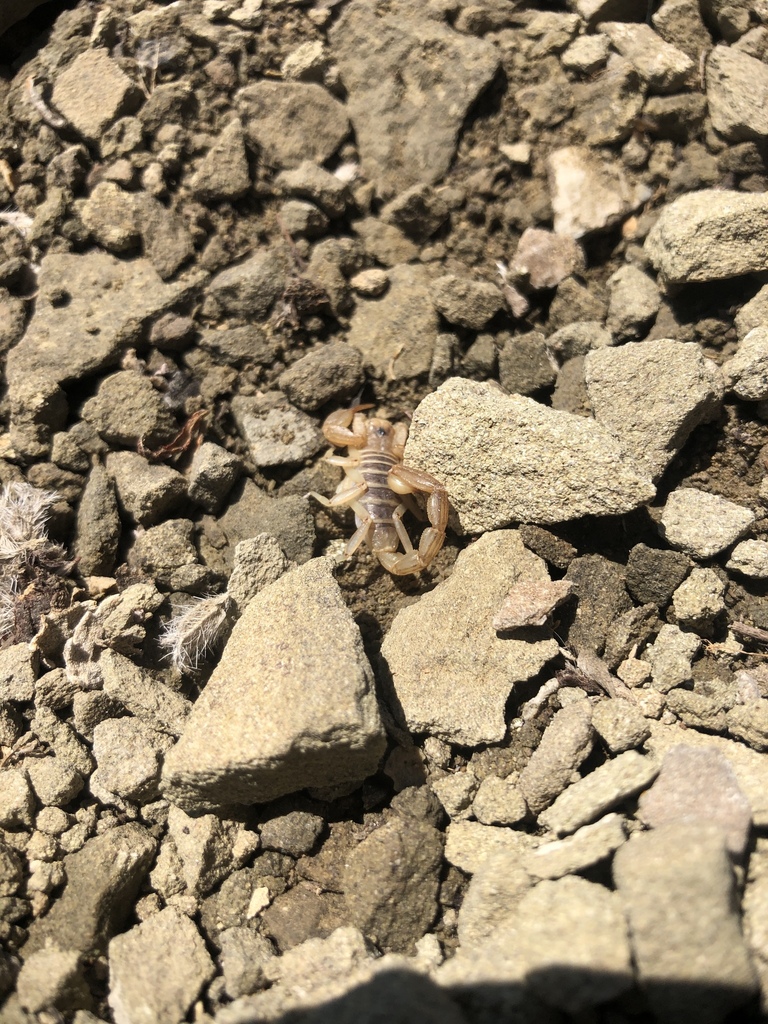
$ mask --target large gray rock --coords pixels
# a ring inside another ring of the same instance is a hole
[[[516,531],[500,531],[484,535],[458,557],[452,576],[416,604],[400,610],[381,648],[391,672],[394,690],[409,730],[428,733],[452,742],[469,745],[499,742],[506,732],[505,705],[515,684],[535,676],[547,661],[557,654],[557,641],[550,639],[531,641],[499,638],[492,625],[493,614],[510,588],[522,579],[546,581],[547,575],[544,563],[524,547]]]
[[[198,812],[226,804],[264,802],[309,786],[326,786],[361,781],[376,769],[386,743],[373,688],[373,676],[363,650],[360,634],[336,584],[328,559],[316,559],[293,570],[262,591],[250,603],[234,629],[213,675],[195,706],[179,743],[167,754],[163,776],[165,795],[184,810]]]
[[[388,198],[419,182],[433,183],[445,174],[454,155],[458,136],[469,108],[494,75],[499,65],[498,51],[490,42],[457,32],[425,14],[415,5],[402,4],[395,9],[380,0],[353,0],[330,34],[332,50],[348,95],[347,103],[366,175],[376,183],[379,194]]]
[[[72,381],[116,364],[125,349],[139,340],[143,326],[154,317],[166,312],[190,291],[190,283],[165,284],[148,261],[142,259],[125,262],[99,251],[86,254],[56,253],[45,256],[41,261],[35,310],[24,337],[8,355],[7,376],[11,396],[16,382],[37,374],[59,383]]]
[[[723,399],[723,381],[716,364],[704,357],[699,345],[664,339],[595,350],[586,355],[585,376],[590,403],[597,422],[611,433],[628,458],[655,480],[659,478],[696,426],[717,417]]]
[[[130,913],[138,890],[153,860],[157,844],[152,835],[136,822],[113,828],[89,840],[80,850],[67,856],[64,861],[67,883],[62,895],[55,901],[47,915],[34,921],[25,948],[25,956],[47,946],[56,945],[65,950],[73,949],[94,956],[106,952],[107,943]]]
[[[717,1024],[752,996],[758,983],[741,934],[732,871],[721,829],[701,823],[668,825],[635,835],[616,852],[613,875],[629,922],[635,962],[656,1019],[666,1022],[694,1019],[705,1024]]]
[[[729,141],[762,140],[768,135],[768,68],[763,61],[733,47],[719,45],[710,51],[706,66],[706,94],[713,127]]]
[[[169,906],[112,940],[109,947],[110,986],[108,998],[116,1024],[164,1024],[183,1020],[204,986],[215,975],[215,968],[204,942],[194,923],[177,909]]]
[[[603,427],[589,419],[545,407],[528,398],[506,394],[492,385],[453,377],[423,401],[414,413],[405,462],[432,473],[445,484],[462,532],[492,530],[516,521],[544,524],[560,522],[588,515],[615,515],[627,512],[652,499],[656,491],[649,478],[627,460],[620,446]]]
[[[663,279],[670,283],[704,282],[768,270],[768,196],[761,193],[747,193],[714,189],[705,189],[681,196],[663,209],[645,242],[645,251]]]

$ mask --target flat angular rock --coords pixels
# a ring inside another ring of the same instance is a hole
[[[174,907],[167,907],[111,941],[109,948],[110,987],[108,999],[116,1024],[163,1024],[184,1019],[204,986],[215,975],[215,968],[204,942],[194,923]]]
[[[487,41],[460,33],[406,4],[394,11],[381,1],[353,0],[330,33],[331,47],[348,95],[347,105],[355,130],[365,175],[376,183],[378,193],[387,198],[419,182],[435,183],[448,170],[467,111],[495,74],[500,63],[497,49]]]
[[[148,261],[142,259],[125,262],[104,253],[95,252],[86,254],[55,253],[45,256],[41,261],[35,310],[24,337],[8,355],[7,374],[11,394],[16,382],[36,373],[58,383],[73,381],[117,363],[123,350],[138,342],[143,327],[151,318],[167,311],[189,291],[189,283],[164,284]]]
[[[491,385],[453,377],[423,401],[415,411],[405,457],[405,462],[430,472],[445,484],[462,532],[490,531],[516,521],[543,524],[557,523],[589,515],[620,515],[652,499],[656,491],[648,477],[628,462],[618,444],[603,427],[589,419],[545,407],[528,398],[506,394]]]
[[[768,327],[760,326],[751,330],[741,339],[736,354],[723,367],[723,373],[729,390],[743,400],[754,401],[762,401],[768,398]]]
[[[592,232],[604,230],[621,219],[649,198],[649,191],[646,186],[634,184],[628,179],[620,163],[600,155],[588,147],[570,146],[554,150],[547,160],[555,233],[579,238]]]
[[[190,182],[190,187],[194,195],[204,201],[240,198],[250,189],[250,176],[242,126],[237,118],[226,125],[196,170]]]
[[[614,879],[629,922],[636,965],[656,1018],[667,1023],[692,1018],[705,1024],[718,1024],[732,1011],[750,999],[758,985],[741,932],[732,870],[721,829],[701,823],[668,825],[635,835],[617,851],[614,861]]]
[[[287,404],[279,393],[268,393],[260,396],[235,396],[232,400],[232,413],[241,435],[249,445],[251,455],[257,466],[273,466],[298,463],[315,454],[324,446],[325,442],[314,420],[305,413]]]
[[[497,606],[513,584],[523,578],[547,580],[544,563],[524,547],[516,531],[500,531],[485,535],[459,555],[452,576],[416,604],[400,610],[382,645],[382,654],[389,666],[396,696],[408,728],[415,733],[428,732],[447,741],[470,745],[500,741],[506,733],[505,706],[514,685],[534,676],[557,652],[557,642],[549,638],[532,642],[499,638],[491,622]]]
[[[436,307],[449,323],[455,324],[475,330],[481,330],[493,316],[502,308],[503,300],[501,291],[494,283],[482,281],[474,281],[467,277],[450,274],[441,277],[434,281],[432,287],[432,296]]]
[[[113,478],[121,506],[131,519],[142,526],[151,526],[177,508],[187,494],[184,476],[170,466],[150,462],[136,451],[108,452],[105,462],[107,471]]]
[[[92,142],[98,141],[112,121],[124,114],[136,109],[139,105],[141,95],[137,87],[123,71],[117,61],[113,60],[106,49],[96,48],[83,51],[56,77],[52,95],[53,106],[67,119],[80,135]]]
[[[694,62],[681,50],[665,41],[646,23],[604,22],[600,26],[600,30],[608,36],[616,50],[627,58],[654,92],[673,92],[681,87],[694,69]]]
[[[727,848],[736,857],[741,857],[746,849],[751,827],[751,810],[749,802],[740,787],[728,758],[719,750],[680,744],[669,749],[665,755],[659,776],[650,788],[640,796],[638,811],[639,817],[653,828],[671,824],[682,825],[700,824],[719,827],[723,831]]]
[[[579,872],[607,858],[626,841],[624,818],[616,813],[610,813],[595,823],[582,826],[571,836],[543,844],[526,855],[523,860],[524,869],[533,877],[554,879]]]
[[[729,141],[761,140],[768,136],[768,68],[763,61],[731,46],[719,45],[710,50],[706,66],[706,96],[713,127]]]
[[[91,790],[105,803],[109,802],[105,794],[114,794],[125,799],[140,802],[148,802],[157,798],[163,753],[173,745],[172,737],[135,718],[125,717],[108,719],[96,725],[93,734],[93,751],[97,766],[90,779]]]
[[[205,811],[223,804],[264,802],[309,786],[327,786],[360,781],[375,771],[386,743],[373,689],[373,678],[357,628],[325,559],[316,559],[288,573],[254,597],[234,629],[216,669],[193,710],[180,741],[167,755],[163,777],[165,796],[186,811]]]
[[[721,407],[723,395],[723,381],[716,364],[703,357],[700,345],[663,339],[594,350],[585,357],[585,375],[590,402],[596,421],[613,435],[626,455],[656,482],[696,427],[716,417]]]
[[[398,265],[389,271],[389,289],[380,299],[358,302],[351,319],[348,342],[361,353],[365,366],[378,378],[400,379],[417,377],[428,372],[432,363],[433,352],[438,332],[438,317],[432,301],[430,278],[422,266]]]
[[[726,565],[727,570],[755,579],[768,579],[768,542],[761,540],[745,540],[735,546]]]
[[[650,721],[651,736],[646,742],[646,749],[660,763],[668,751],[681,743],[688,747],[717,751],[724,755],[734,772],[740,789],[749,802],[755,829],[765,829],[768,825],[768,759],[765,755],[736,740],[675,725],[665,725],[658,721]]]
[[[345,107],[326,90],[316,83],[282,82],[265,80],[243,87],[236,97],[246,136],[260,147],[268,161],[286,168],[296,167],[306,159],[322,165],[334,153],[349,131],[349,123]]]
[[[728,547],[747,531],[755,520],[755,514],[749,509],[717,495],[691,488],[681,487],[671,493],[667,500],[659,527],[660,531],[670,545],[700,559],[712,558]]]
[[[712,189],[706,189],[681,196],[665,207],[645,240],[645,252],[663,279],[670,284],[718,280],[746,274],[763,272],[768,269],[768,196],[762,193],[749,193]]]
[[[154,858],[157,842],[145,828],[135,822],[113,828],[87,841],[81,849],[64,858],[67,883],[62,895],[52,906],[47,916],[34,920],[25,949],[26,955],[48,945],[57,945],[63,949],[74,949],[93,956],[106,952],[108,940],[119,928],[130,913],[138,890]]]
[[[633,751],[627,751],[575,782],[561,794],[549,808],[540,815],[540,822],[559,835],[566,835],[587,824],[647,787],[658,774],[659,766],[652,758]]]

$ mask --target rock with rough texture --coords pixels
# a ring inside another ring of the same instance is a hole
[[[768,751],[768,700],[760,699],[741,705],[737,705],[729,710],[726,715],[728,730],[731,734],[742,740],[755,750],[762,752]]]
[[[17,980],[17,991],[20,1007],[32,1014],[53,1008],[60,1012],[92,1007],[92,998],[82,972],[80,964],[80,953],[76,950],[66,950],[53,947],[39,950],[26,958]]]
[[[645,252],[663,279],[670,284],[713,281],[768,270],[768,196],[762,193],[749,193],[712,189],[706,189],[681,196],[665,207],[645,240]]]
[[[150,449],[170,440],[177,433],[178,427],[162,396],[153,386],[149,378],[130,370],[122,370],[104,378],[99,385],[95,395],[84,403],[81,410],[81,417],[95,429],[104,440],[111,444],[135,447],[140,440]]]
[[[616,754],[641,746],[650,734],[650,728],[645,717],[640,710],[630,699],[610,699],[594,704],[592,711],[592,725],[611,753]]]
[[[701,823],[666,825],[635,835],[617,851],[614,861],[614,879],[630,925],[634,958],[641,982],[657,1019],[666,1022],[694,1019],[705,1024],[717,1024],[751,997],[758,985],[741,932],[734,890],[734,880],[721,829]]]
[[[438,317],[432,301],[430,279],[422,266],[398,265],[389,270],[389,288],[382,297],[371,301],[359,301],[351,318],[348,342],[361,353],[365,367],[379,379],[408,379],[428,373],[432,362],[433,352],[438,332]]]
[[[668,750],[664,757],[659,775],[649,790],[640,795],[638,816],[652,828],[668,825],[689,825],[698,824],[718,827],[723,831],[727,848],[735,857],[742,857],[749,839],[752,818],[750,805],[739,784],[728,758],[720,750],[692,747],[681,743]]]
[[[487,825],[512,825],[520,823],[527,817],[528,807],[516,779],[512,777],[502,778],[492,775],[486,777],[478,787],[471,804],[471,814],[481,823]]]
[[[607,326],[614,338],[619,341],[635,340],[644,336],[659,310],[661,302],[661,295],[658,287],[651,277],[632,264],[626,264],[610,276],[607,282],[610,292]]]
[[[223,503],[230,490],[241,473],[242,464],[240,459],[219,445],[209,442],[205,442],[196,449],[189,467],[187,483],[189,498],[209,513],[215,513]]]
[[[681,50],[660,38],[650,25],[644,23],[602,22],[599,30],[607,35],[615,49],[627,58],[639,74],[654,92],[674,92],[684,85],[694,69],[694,62]]]
[[[355,347],[340,341],[318,346],[310,351],[281,374],[278,381],[280,387],[291,403],[306,411],[313,411],[333,400],[342,401],[359,391],[364,382],[361,354]]]
[[[696,748],[719,751],[726,757],[735,774],[739,787],[749,802],[755,828],[764,830],[768,825],[768,760],[763,754],[736,740],[691,729],[681,728],[678,724],[670,726],[651,720],[651,736],[646,743],[647,751],[660,763],[671,748],[682,743]]]
[[[449,323],[475,330],[481,330],[502,307],[503,299],[500,289],[493,283],[484,281],[475,281],[466,276],[450,274],[436,279],[432,285],[432,297],[437,309]]]
[[[114,481],[118,498],[123,509],[133,521],[143,526],[153,525],[178,507],[186,495],[185,480],[181,473],[169,466],[150,462],[137,452],[124,451],[120,452],[109,452],[106,457],[106,469]]]
[[[244,195],[250,187],[250,176],[243,129],[239,119],[235,118],[225,126],[201,162],[190,181],[190,188],[195,196],[204,201],[216,201],[224,199],[237,199]]]
[[[405,458],[405,462],[428,471],[444,483],[462,531],[475,532],[495,529],[516,521],[544,524],[560,522],[591,514],[604,515],[625,513],[654,497],[655,489],[649,479],[625,460],[618,444],[603,427],[591,420],[547,408],[525,397],[506,395],[492,385],[453,377],[428,397],[415,409]]]
[[[109,575],[114,568],[120,536],[121,526],[113,484],[106,470],[96,463],[91,469],[78,506],[74,553],[78,560],[78,570],[83,576],[98,575]]]
[[[587,147],[569,146],[554,150],[547,159],[555,232],[579,238],[592,232],[605,230],[641,205],[651,195],[646,186],[634,184],[628,179],[619,161],[612,160]]]
[[[525,855],[523,862],[524,868],[531,877],[553,879],[580,872],[607,858],[626,841],[625,818],[615,813],[609,813],[593,824],[582,826],[571,836],[543,844]]]
[[[116,364],[124,350],[139,341],[144,325],[169,309],[190,291],[190,283],[165,284],[148,261],[140,259],[127,262],[99,252],[85,254],[52,253],[41,260],[35,310],[23,338],[9,354],[6,371],[11,395],[16,381],[23,381],[36,374],[60,383],[76,380]]]
[[[768,398],[768,327],[760,326],[751,330],[741,339],[735,356],[723,365],[722,371],[728,387],[738,398],[749,401],[762,401]]]
[[[473,875],[459,912],[458,933],[462,951],[466,953],[473,948],[481,948],[499,926],[507,921],[520,899],[533,886],[533,879],[521,864],[518,850],[500,850],[488,856]]]
[[[519,785],[528,806],[533,813],[537,814],[550,804],[565,789],[580,766],[592,750],[594,734],[591,722],[591,709],[586,700],[561,709],[544,732],[539,745],[533,753],[529,762],[520,773]]]
[[[749,578],[760,579],[768,579],[768,542],[761,540],[746,540],[737,544],[733,550],[730,557],[726,563],[726,567],[729,571],[738,573]]]
[[[451,822],[446,832],[445,860],[467,874],[474,874],[481,870],[489,858],[501,854],[519,861],[523,855],[538,845],[538,840],[524,832],[508,828],[484,825],[478,822],[467,821]]]
[[[163,1024],[184,1019],[204,986],[215,975],[215,968],[204,942],[192,920],[173,907],[167,907],[109,942],[110,987],[108,999],[116,1024]]]
[[[376,183],[378,194],[387,198],[419,182],[434,183],[448,170],[467,111],[497,71],[499,60],[497,49],[487,41],[457,32],[414,6],[404,5],[397,11],[380,1],[353,0],[330,33],[331,46],[347,95],[347,104],[366,176]]]
[[[659,768],[653,759],[633,751],[628,751],[602,765],[564,790],[551,806],[540,815],[540,823],[559,835],[566,835],[574,832],[581,826],[589,823],[647,787],[658,774]]]
[[[266,317],[275,301],[286,288],[286,262],[280,248],[258,249],[246,260],[223,269],[211,279],[208,285],[208,292],[225,313],[251,320],[261,320]],[[253,347],[253,337],[247,336],[244,340],[246,351],[242,354],[247,358],[248,350]]]
[[[82,136],[92,142],[98,142],[106,129],[115,119],[138,108],[140,95],[138,88],[123,71],[117,61],[112,59],[106,49],[96,48],[83,51],[60,73],[56,76],[52,96],[53,105]]]
[[[389,666],[393,688],[407,727],[415,733],[426,732],[451,742],[469,745],[498,742],[506,735],[505,706],[514,685],[534,676],[557,652],[556,640],[546,639],[531,642],[499,638],[491,623],[494,611],[511,586],[522,578],[547,580],[545,564],[525,548],[516,531],[501,531],[486,534],[460,554],[450,578],[413,605],[400,610],[382,645],[382,654]]]
[[[478,988],[526,985],[543,1003],[569,1015],[582,1012],[614,998],[632,986],[633,977],[627,928],[617,895],[602,886],[578,877],[565,877],[555,881],[543,880],[523,895],[485,942],[465,953],[460,946],[456,956],[438,970],[437,978],[442,985]]]
[[[34,793],[26,774],[23,770],[15,768],[4,768],[0,773],[0,828],[16,829],[21,828],[31,828],[34,821],[35,800]]]
[[[438,910],[438,894],[443,847],[442,836],[433,826],[412,819],[396,815],[356,846],[347,860],[343,878],[344,893],[350,921],[380,948],[385,951],[413,953],[415,944],[430,927]]]
[[[145,828],[135,822],[113,828],[102,834],[88,840],[80,850],[65,857],[66,887],[47,915],[33,922],[25,949],[25,955],[55,944],[62,949],[73,949],[90,956],[105,953],[108,941],[131,913],[138,890],[150,867],[158,843]]]
[[[93,751],[97,766],[90,779],[90,786],[93,793],[105,803],[109,802],[109,793],[137,802],[147,802],[157,798],[163,754],[173,745],[172,738],[138,719],[125,717],[108,719],[96,725],[93,734]]]
[[[333,154],[349,132],[349,123],[344,106],[320,85],[313,83],[287,82],[263,80],[246,86],[237,95],[237,101],[247,138],[260,148],[269,162],[285,168],[297,167],[306,159],[322,165]]]
[[[738,142],[746,140],[763,140],[768,134],[768,69],[762,60],[732,46],[717,45],[709,53],[706,65],[706,96],[713,125],[718,132],[731,142]]]
[[[692,676],[692,661],[701,647],[701,640],[696,634],[684,632],[675,625],[666,623],[661,628],[654,643],[645,650],[644,658],[652,667],[654,687],[664,693],[691,680]]]
[[[657,481],[697,425],[717,417],[722,403],[723,383],[717,365],[703,356],[699,345],[664,339],[592,351],[586,357],[585,374],[589,398],[596,421],[614,436],[625,454]]]
[[[554,288],[571,274],[582,272],[585,265],[584,253],[578,243],[571,237],[538,228],[527,228],[521,236],[513,260],[508,269],[508,275],[516,279],[522,279],[534,291],[543,289]]]
[[[257,466],[273,466],[299,463],[317,453],[325,443],[314,419],[287,404],[279,393],[270,392],[259,396],[236,396],[231,403],[232,413],[241,435],[249,445],[251,456]]]
[[[680,487],[670,494],[664,509],[659,527],[661,533],[670,545],[700,559],[712,558],[739,539],[751,527],[756,515],[750,510],[718,495],[687,487]]]
[[[332,575],[331,562],[317,558],[293,570],[262,591],[249,604],[234,629],[219,662],[195,707],[179,742],[167,755],[163,777],[165,796],[186,811],[208,810],[223,804],[264,802],[308,786],[327,786],[359,781],[376,770],[385,742],[373,688],[373,678],[357,628]]]
[[[673,605],[677,622],[684,629],[703,631],[709,630],[715,619],[725,611],[724,598],[726,583],[714,570],[707,568],[695,567],[684,582],[678,587],[673,596]]]

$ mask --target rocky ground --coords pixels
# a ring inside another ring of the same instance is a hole
[[[3,8],[0,80],[0,342],[5,379],[0,456],[0,1014],[3,1024],[319,1021],[562,1022],[757,1021],[768,1004],[768,284],[768,5],[737,0],[571,0],[563,12],[502,0],[176,0],[95,0],[39,7],[19,0]],[[344,559],[353,518],[307,496],[332,493],[343,473],[324,461],[323,417],[358,401],[412,427],[405,462],[443,480],[452,505],[447,542],[425,573],[393,578],[366,551]]]

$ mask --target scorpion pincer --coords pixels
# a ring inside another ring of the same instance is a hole
[[[384,568],[398,576],[419,572],[431,563],[443,545],[449,510],[447,493],[443,485],[429,473],[403,465],[402,459],[409,429],[403,424],[394,424],[383,418],[368,418],[361,412],[373,406],[361,405],[329,414],[322,427],[326,439],[336,447],[348,447],[349,456],[327,455],[327,461],[344,469],[346,475],[331,499],[312,491],[311,495],[327,508],[350,507],[355,512],[357,529],[346,546],[346,555],[351,556],[363,543],[367,543]],[[403,523],[405,511],[419,512],[412,495],[417,493],[427,495],[426,509],[429,526],[423,531],[416,551]]]

